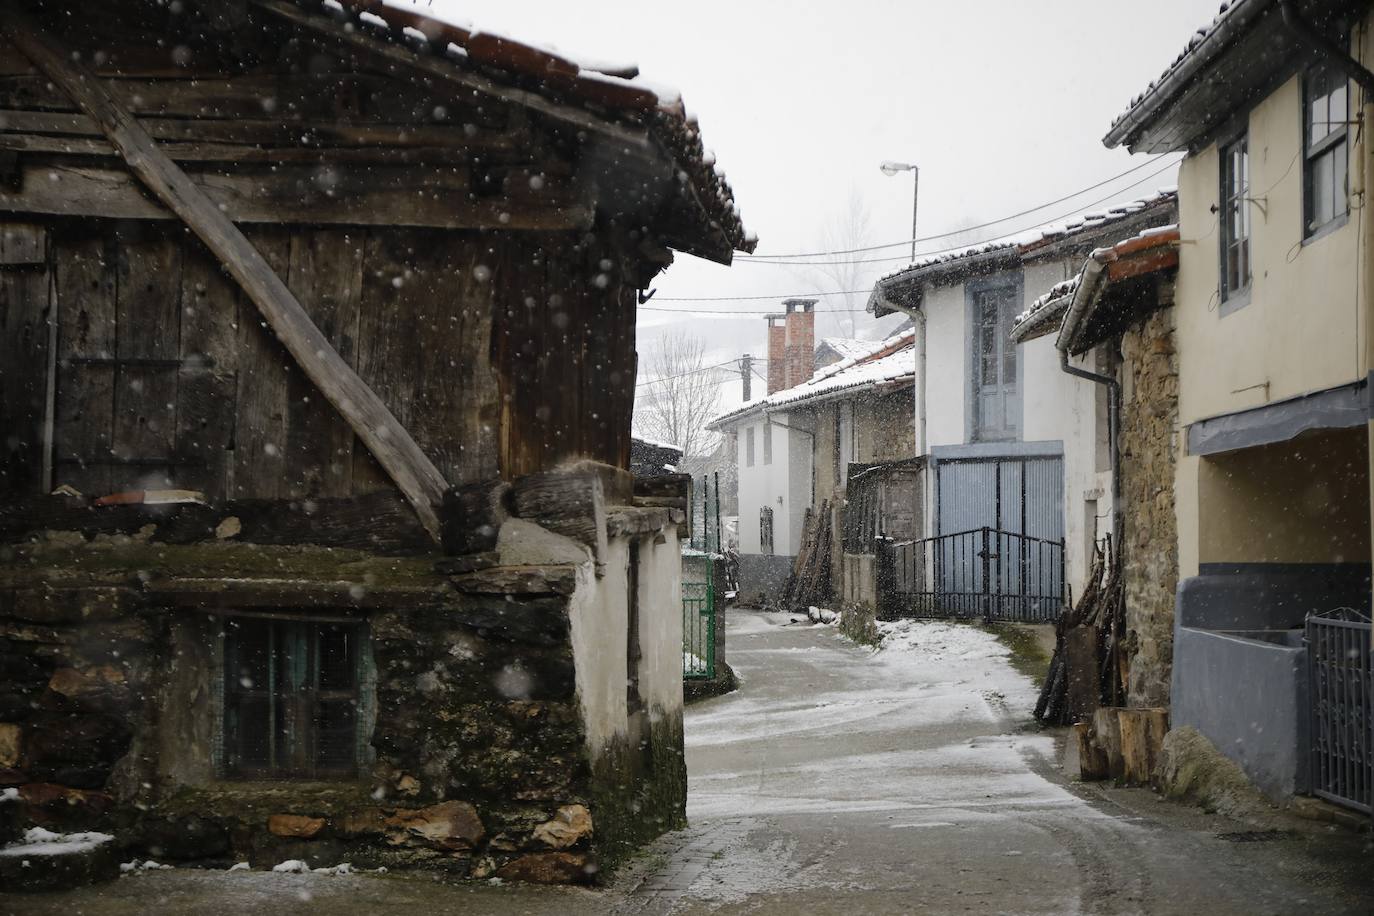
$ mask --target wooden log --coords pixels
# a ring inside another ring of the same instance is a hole
[[[441,511],[441,540],[446,553],[453,555],[481,553],[494,550],[501,526],[510,515],[513,504],[511,486],[500,478],[451,488],[445,495]]]
[[[1072,726],[1079,759],[1080,778],[1086,781],[1099,781],[1109,778],[1110,774],[1108,759],[1104,749],[1093,740],[1093,725],[1089,722],[1077,722]]]
[[[1101,750],[1105,757],[1108,778],[1121,778],[1123,771],[1120,728],[1118,715],[1119,709],[1115,707],[1100,707],[1094,712],[1092,721],[1093,741]]]
[[[1165,708],[1125,708],[1117,710],[1122,761],[1122,779],[1130,785],[1148,785],[1151,781],[1167,729],[1168,714]]]
[[[556,469],[519,477],[512,485],[515,514],[580,542],[592,548],[599,572],[604,565],[608,551],[607,528],[607,514],[600,476],[588,469],[572,470]]]
[[[682,497],[642,497],[636,496],[633,501],[633,506],[641,508],[662,508],[677,509],[683,511],[687,510],[687,500]]]
[[[1091,721],[1094,713],[1100,704],[1098,680],[1099,663],[1098,654],[1098,634],[1095,628],[1087,626],[1072,627],[1066,634],[1064,658],[1067,682],[1064,716],[1067,722]]]
[[[0,21],[0,32],[99,124],[124,158],[132,172],[204,242],[234,276],[305,373],[348,422],[405,495],[427,530],[437,539],[440,531],[436,509],[449,485],[386,406],[333,349],[288,288],[231,220],[161,151],[130,114],[115,103],[101,81],[77,62],[71,51],[38,32],[29,18],[9,3]]]

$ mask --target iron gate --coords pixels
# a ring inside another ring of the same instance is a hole
[[[1371,667],[1371,624],[1369,616],[1348,608],[1307,617],[1306,638],[1309,668],[1313,795],[1368,813],[1374,802],[1374,671]]]
[[[936,616],[971,617],[1030,622],[1052,622],[1063,606],[1065,573],[1064,541],[1046,539],[985,527],[922,539],[882,543],[879,552],[880,593],[884,617]]]
[[[692,481],[689,493],[689,535],[682,554],[683,679],[714,679],[716,671],[717,614],[716,607],[715,563],[721,549],[721,530],[719,487],[719,474]]]

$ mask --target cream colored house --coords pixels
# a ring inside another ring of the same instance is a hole
[[[1180,434],[1175,485],[1179,575],[1172,687],[1172,724],[1198,727],[1275,797],[1308,790],[1369,805],[1368,699],[1362,734],[1340,735],[1338,694],[1347,668],[1326,668],[1326,619],[1353,618],[1342,658],[1364,665],[1364,697],[1368,692],[1368,616],[1370,609],[1369,393],[1371,305],[1370,228],[1363,214],[1370,177],[1366,99],[1374,92],[1372,19],[1369,2],[1236,0],[1193,38],[1187,49],[1113,125],[1104,142],[1149,154],[1185,153],[1179,173],[1180,243],[1175,306]],[[1340,747],[1363,745],[1365,774],[1351,783]]]

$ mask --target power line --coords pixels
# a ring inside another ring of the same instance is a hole
[[[676,374],[671,376],[661,377],[637,383],[636,388],[673,380],[691,375],[723,368],[726,366],[733,366],[737,363],[734,359],[710,366],[701,367]]]
[[[935,235],[912,238],[901,241],[851,249],[784,254],[740,255],[735,259],[741,261],[756,261],[774,259],[816,257],[861,253],[911,245],[911,244],[938,240],[962,233],[990,227],[1019,218],[1073,199],[1147,167],[1170,154],[1166,153],[1151,158],[1125,171],[1067,195],[1022,211],[979,224]],[[1112,196],[1140,184],[1140,181],[1114,192]],[[1178,164],[1181,158],[1165,168]]]
[[[1010,238],[1079,214],[1083,210],[1105,203],[1122,193],[1147,182],[1178,164],[1173,162],[1156,171],[1097,200],[1077,206],[1070,211],[1048,219],[1029,227],[967,244],[917,253],[916,260],[965,250],[1002,239]],[[831,261],[762,260],[758,258],[738,259],[739,263],[772,266],[845,266],[855,264],[880,263],[912,260],[908,254],[872,258]],[[951,235],[984,227],[1026,215],[1029,210],[1015,216],[946,234]],[[929,238],[941,238],[946,236],[933,236]]]
[[[805,298],[867,294],[871,292],[872,288],[860,290],[789,293],[768,295],[698,297],[654,297],[661,302],[694,302],[778,300],[793,298]],[[918,254],[918,258],[972,250],[999,240],[995,237],[971,245]],[[1110,195],[1087,206],[1092,206],[1110,199],[1120,192],[1148,181],[1177,164],[1171,163],[1165,167]],[[1073,212],[1048,220],[1044,223],[1018,231],[1011,235],[1018,235],[1078,213],[1076,207]],[[675,312],[679,310],[640,307],[639,311]],[[867,309],[825,309],[834,312],[861,312]],[[799,265],[807,262],[776,262],[784,266]],[[864,260],[838,263],[865,263]],[[881,258],[874,260],[889,261],[895,258]],[[898,260],[907,260],[907,256],[901,256]],[[1000,239],[1005,239],[1011,236],[1004,236]]]

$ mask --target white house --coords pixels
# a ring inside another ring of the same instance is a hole
[[[927,458],[923,499],[926,538],[939,538],[906,554],[905,562],[929,564],[925,577],[911,573],[917,607],[943,603],[945,610],[981,611],[980,598],[989,592],[1010,596],[1004,616],[1049,620],[1070,587],[1077,594],[1086,575],[1093,539],[1111,530],[1110,456],[1097,429],[1107,426],[1110,399],[1103,385],[1065,372],[1051,338],[1038,338],[1018,347],[1009,336],[1014,322],[1042,292],[1073,276],[1093,249],[1148,227],[1170,222],[1177,196],[1170,190],[1148,199],[1078,219],[1021,242],[1002,242],[918,262],[878,281],[868,306],[879,316],[900,310],[914,317],[920,338],[917,358],[916,453]],[[1072,369],[1094,374],[1098,367],[1080,360]]]

